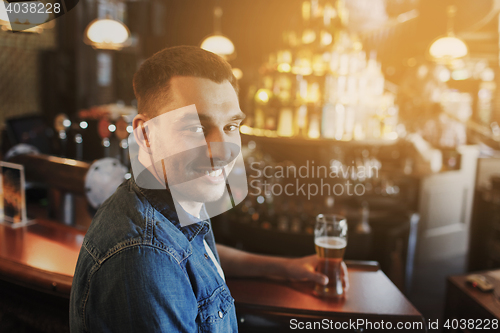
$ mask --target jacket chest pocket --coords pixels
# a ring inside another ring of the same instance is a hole
[[[199,302],[198,316],[200,332],[218,332],[229,333],[237,330],[236,315],[235,316],[234,300],[230,294],[226,286],[221,286],[215,290],[211,296]]]

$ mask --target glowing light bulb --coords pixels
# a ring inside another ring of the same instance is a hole
[[[235,47],[231,40],[226,37],[219,34],[215,34],[206,38],[201,44],[201,48],[206,50],[224,57],[227,57],[231,55],[235,52]]]
[[[85,43],[88,44],[97,49],[112,49],[114,50],[123,48],[128,43],[126,43],[129,39],[130,33],[127,27],[122,23],[118,21],[107,18],[108,19],[97,19],[93,21],[87,26],[84,38]]]
[[[460,39],[456,37],[452,36],[448,36],[437,39],[431,46],[429,52],[435,59],[439,60],[454,59],[463,57],[467,55],[468,51],[467,45]]]
[[[259,89],[256,94],[256,97],[257,101],[264,103],[266,103],[269,101],[271,93],[269,90],[265,89]]]

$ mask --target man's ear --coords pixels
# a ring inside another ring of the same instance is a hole
[[[134,131],[134,135],[135,139],[141,150],[146,151],[144,152],[150,153],[151,149],[150,148],[150,139],[148,135],[147,126],[147,122],[149,118],[143,114],[138,113],[134,118],[132,122],[133,127]]]

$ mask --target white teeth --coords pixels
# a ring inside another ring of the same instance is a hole
[[[222,169],[219,169],[214,171],[208,172],[210,171],[205,171],[205,175],[207,175],[211,177],[217,177],[221,175],[222,173]]]

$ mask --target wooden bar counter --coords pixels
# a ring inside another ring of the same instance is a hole
[[[378,267],[360,265],[355,262],[346,261],[349,273],[350,288],[346,293],[346,298],[341,301],[337,301],[315,297],[312,293],[315,284],[300,282],[294,283],[288,282],[252,279],[232,279],[227,282],[230,290],[235,299],[241,332],[261,332],[286,332],[297,326],[297,322],[320,322],[326,319],[329,323],[354,321],[362,319],[375,323],[381,321],[390,322],[394,329],[398,322],[412,323],[413,327],[400,330],[406,332],[426,332],[425,324],[422,316]],[[344,331],[355,332],[368,332],[373,331],[366,328],[355,330],[351,328]],[[295,324],[291,326],[291,320],[295,320]]]
[[[37,219],[35,223],[26,227],[14,228],[0,224],[0,279],[33,289],[65,298],[69,298],[72,280],[79,252],[84,236],[84,232],[55,222],[43,219]]]
[[[47,219],[37,219],[34,224],[25,227],[13,228],[0,224],[0,332],[4,333],[31,332],[55,332],[65,333],[69,332],[69,298],[73,276],[79,252],[84,236],[84,232]]]
[[[313,285],[308,283],[294,283],[255,279],[229,279],[227,282],[235,301],[241,332],[275,332],[288,331],[290,327],[290,320],[294,318],[301,320],[321,320],[325,318],[337,321],[360,318],[375,321],[385,320],[395,323],[399,321],[423,322],[422,316],[409,302],[377,266],[361,265],[348,262],[350,285],[346,300],[342,302],[333,302],[315,297],[311,294]],[[5,293],[5,283],[42,295],[42,304],[44,300],[43,295],[64,300],[60,316],[64,319],[59,331],[67,331],[67,307],[73,274],[85,232],[58,223],[43,219],[37,219],[36,224],[15,229],[0,224],[0,293]],[[37,325],[48,314],[43,314],[33,325]],[[25,294],[20,299],[31,298],[30,294]],[[417,329],[404,332],[419,331],[426,331]],[[18,305],[21,312],[24,305]],[[31,305],[35,309],[41,306]]]

